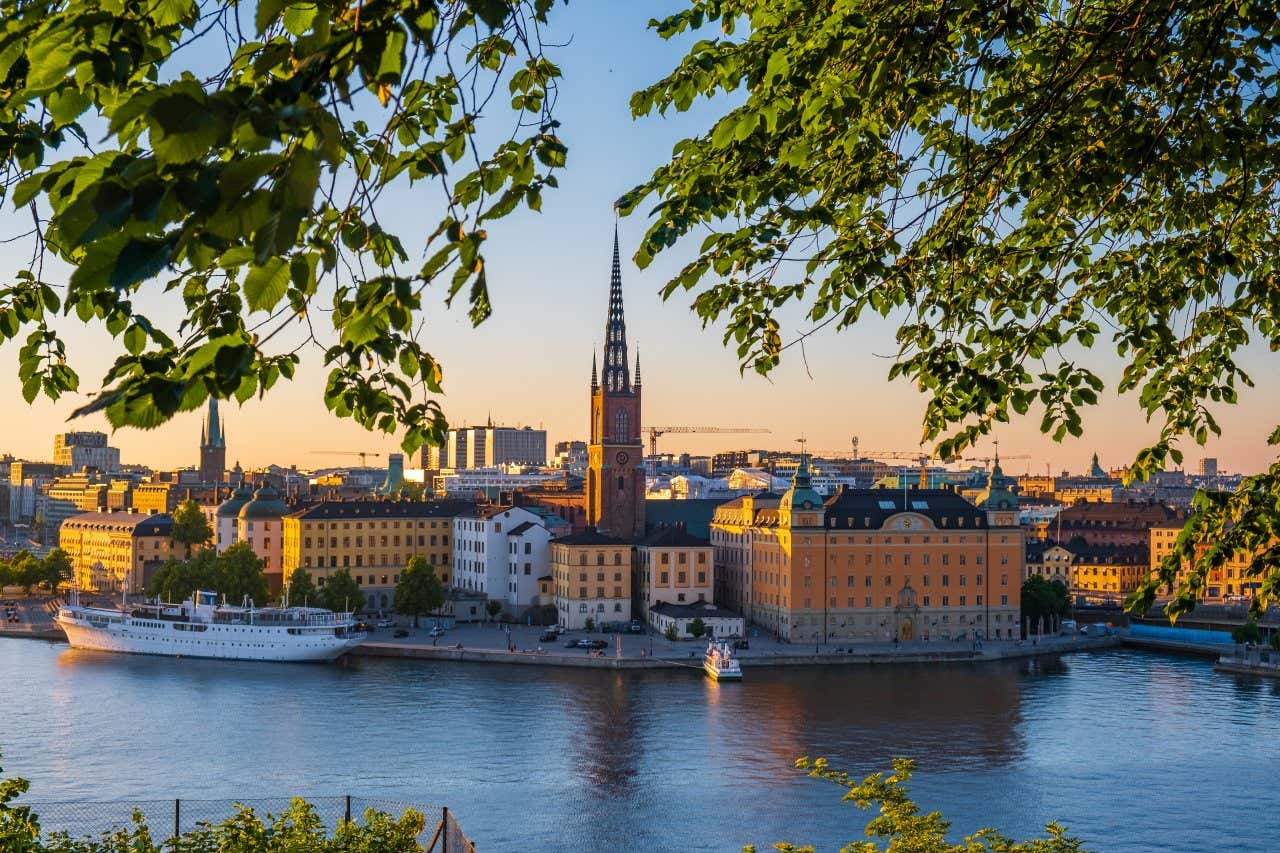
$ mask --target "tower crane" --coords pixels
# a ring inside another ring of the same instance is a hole
[[[919,451],[867,451],[865,455],[869,458],[910,460],[918,463],[920,467],[919,488],[924,489],[928,487],[928,464],[935,456],[931,453],[926,453]]]
[[[376,458],[384,455],[380,452],[348,451],[314,450],[311,453],[315,454],[351,456],[358,456],[360,459],[360,465],[362,468],[367,467],[367,457],[372,457]]]
[[[657,441],[664,434],[751,434],[771,433],[771,430],[763,428],[731,428],[707,426],[658,426],[656,427],[645,427],[644,431],[648,434],[650,456],[657,456]]]

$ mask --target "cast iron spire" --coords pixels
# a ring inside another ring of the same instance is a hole
[[[603,374],[603,387],[606,393],[630,392],[631,386],[627,355],[626,335],[623,304],[620,257],[617,226],[615,225],[609,308],[606,329],[606,341]]]

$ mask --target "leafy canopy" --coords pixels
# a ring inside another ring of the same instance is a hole
[[[310,573],[302,567],[296,567],[290,575],[288,579],[286,591],[287,595],[286,606],[314,606],[319,601]]]
[[[169,602],[181,602],[192,596],[196,590],[209,590],[221,593],[228,602],[239,605],[247,596],[259,606],[266,604],[268,597],[268,585],[261,560],[247,543],[237,542],[219,554],[211,548],[202,549],[186,560],[171,556],[153,575],[148,586],[148,594]]]
[[[1049,580],[1037,574],[1026,579],[1021,588],[1021,603],[1020,610],[1024,619],[1029,619],[1034,631],[1040,618],[1045,618],[1046,622],[1052,617],[1067,615],[1070,607],[1070,600],[1067,588],[1058,580]]]
[[[214,535],[214,530],[194,499],[187,499],[174,511],[172,519],[171,537],[176,542],[185,546],[186,553],[190,554],[193,546],[206,544]]]
[[[442,435],[441,367],[418,339],[424,291],[435,284],[449,303],[462,293],[474,324],[490,315],[484,250],[490,224],[523,206],[536,211],[567,155],[550,111],[560,70],[544,56],[538,34],[555,0],[391,0],[350,4],[333,0],[162,0],[3,0],[0,4],[0,200],[8,199],[35,248],[29,265],[0,279],[0,341],[21,340],[19,372],[26,400],[78,391],[80,381],[58,329],[60,314],[105,326],[118,344],[101,390],[77,414],[102,410],[113,426],[155,427],[214,396],[245,401],[293,375],[304,348],[318,348],[329,371],[323,397],[329,409],[370,429],[402,433],[407,452]],[[395,224],[423,232],[395,233],[378,218],[380,196],[395,185],[436,186],[440,215]],[[164,291],[181,298],[185,316],[177,329],[165,329],[146,312]],[[414,263],[403,246],[409,237],[426,242],[426,261]],[[64,284],[44,266],[54,258],[74,269]]]
[[[329,575],[320,593],[323,606],[335,612],[357,612],[363,609],[365,604],[365,597],[348,569],[343,568]]]
[[[1139,479],[1183,458],[1178,444],[1219,433],[1214,405],[1235,403],[1239,386],[1252,384],[1236,357],[1251,338],[1280,349],[1280,63],[1280,4],[1269,2],[1128,3],[1123,0],[953,3],[849,0],[691,0],[688,9],[650,24],[662,38],[703,34],[671,74],[631,98],[635,115],[688,110],[696,98],[735,94],[738,103],[703,134],[678,142],[670,160],[619,201],[626,214],[651,199],[653,223],[635,257],[641,266],[697,232],[696,255],[664,288],[666,298],[687,290],[705,324],[722,323],[744,366],[768,374],[786,350],[820,328],[847,329],[870,314],[895,318],[899,348],[889,376],[911,378],[928,397],[921,440],[951,459],[1010,418],[1034,413],[1054,440],[1082,434],[1082,409],[1095,403],[1104,380],[1081,360],[1088,348],[1110,349],[1125,365],[1117,390],[1132,393],[1160,434],[1129,469]],[[1256,554],[1253,571],[1265,577],[1256,606],[1262,610],[1280,588],[1280,462],[1230,495],[1200,494],[1197,515],[1160,571],[1129,602],[1142,609],[1193,560],[1168,612],[1173,617],[1193,606],[1207,572],[1236,552]],[[786,341],[777,313],[791,304],[802,306],[811,330]]]
[[[401,572],[394,592],[394,608],[397,613],[412,616],[416,626],[419,615],[439,610],[445,600],[445,590],[433,566],[420,556],[413,556]]]
[[[1045,838],[1017,842],[993,829],[985,829],[965,838],[961,844],[950,844],[946,838],[950,825],[939,812],[921,813],[917,804],[909,798],[908,785],[916,763],[902,758],[893,760],[893,774],[876,773],[859,781],[846,772],[831,769],[824,758],[797,760],[797,767],[807,770],[810,777],[823,779],[846,789],[843,800],[865,810],[878,805],[879,815],[867,824],[865,833],[869,840],[853,841],[841,849],[843,853],[879,853],[883,851],[909,851],[913,853],[1083,853],[1081,842],[1066,835],[1064,830],[1056,823],[1047,824]],[[813,853],[814,847],[797,847],[787,842],[773,845],[784,853]],[[755,847],[746,847],[744,853],[755,853]]]

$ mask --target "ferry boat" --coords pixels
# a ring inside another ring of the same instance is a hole
[[[708,646],[704,658],[704,670],[708,676],[717,681],[732,680],[741,680],[742,672],[738,661],[733,655],[731,648],[728,643],[712,641]]]
[[[213,592],[199,591],[180,605],[155,603],[123,605],[119,609],[81,606],[74,590],[69,604],[61,608],[55,618],[73,648],[142,654],[264,661],[332,661],[362,642],[366,635],[357,629],[353,614],[311,607],[255,608],[248,599],[244,606],[229,606]]]

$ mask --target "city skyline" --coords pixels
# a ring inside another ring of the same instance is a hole
[[[585,439],[587,361],[604,347],[602,319],[607,305],[613,201],[668,157],[672,143],[701,129],[722,108],[632,122],[627,99],[678,61],[686,42],[662,40],[643,30],[648,17],[680,6],[669,2],[654,10],[566,8],[556,30],[574,39],[555,54],[565,70],[557,109],[571,154],[559,189],[546,194],[543,214],[518,213],[493,228],[488,260],[494,315],[474,331],[462,310],[445,311],[439,293],[424,309],[427,348],[444,364],[444,412],[455,426],[494,422],[546,427],[549,441]],[[659,449],[700,453],[749,448],[789,449],[803,435],[815,451],[845,451],[856,434],[863,449],[916,450],[925,400],[906,382],[885,380],[895,348],[893,319],[873,317],[842,333],[821,332],[788,352],[770,378],[739,374],[736,356],[722,346],[720,328],[703,329],[681,293],[664,304],[657,293],[686,258],[676,251],[642,272],[629,260],[649,220],[641,214],[619,221],[630,337],[642,356],[651,385],[646,400],[646,425],[680,424],[757,427],[773,430],[762,436],[668,436]],[[329,415],[321,402],[325,374],[318,350],[308,350],[293,382],[280,382],[265,400],[223,404],[228,433],[227,462],[255,468],[271,463],[317,468],[343,462],[314,451],[397,453],[398,441]],[[1079,357],[1109,382],[1098,406],[1085,410],[1084,437],[1057,444],[1039,433],[1036,411],[992,435],[1007,454],[1030,454],[1034,460],[1011,466],[1010,473],[1081,470],[1096,450],[1106,467],[1121,466],[1158,437],[1158,427],[1145,423],[1134,395],[1115,397],[1118,358],[1103,348]],[[1188,470],[1203,456],[1217,457],[1224,471],[1260,471],[1275,458],[1264,443],[1274,424],[1280,367],[1262,345],[1244,348],[1240,360],[1257,385],[1241,391],[1239,405],[1216,408],[1224,434],[1204,447],[1182,443]],[[0,346],[0,396],[17,404],[0,437],[0,451],[36,460],[47,457],[53,432],[110,428],[101,416],[66,421],[88,393],[69,395],[55,405],[42,398],[29,408],[21,403],[16,341]],[[111,435],[124,460],[167,468],[197,465],[201,407],[154,431],[122,430]],[[69,361],[80,371],[83,391],[95,391],[105,367],[93,358],[114,346],[105,331],[63,318],[56,324],[68,337]],[[400,187],[387,195],[388,222],[413,214],[418,198]],[[784,339],[793,340],[809,327],[797,311],[784,312]],[[0,265],[13,270],[23,263],[21,244],[0,245]],[[155,315],[176,327],[182,312],[167,302]],[[405,233],[407,247],[420,245],[420,234]],[[990,454],[990,437],[972,455]],[[610,39],[615,32],[635,33],[635,38]],[[65,281],[64,268],[49,277]]]

